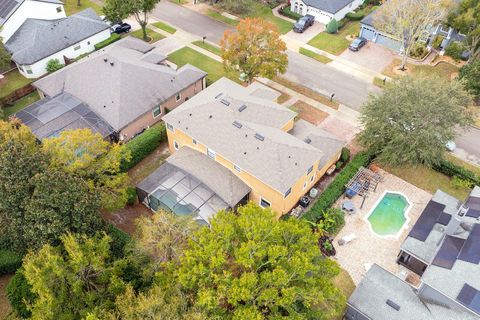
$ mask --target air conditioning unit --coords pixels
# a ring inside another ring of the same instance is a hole
[[[461,217],[462,217],[468,212],[469,208],[463,205],[462,204],[458,210],[457,215]]]

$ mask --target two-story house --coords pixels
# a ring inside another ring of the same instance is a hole
[[[42,99],[36,103],[20,111],[16,115],[23,123],[30,127],[39,140],[56,135],[64,129],[89,128],[115,140],[129,140],[146,128],[160,121],[167,111],[175,108],[204,89],[206,73],[188,64],[175,71],[165,63],[166,57],[159,53],[153,45],[132,37],[127,37],[101,50],[96,51],[85,58],[71,64],[37,81],[33,84],[38,90]]]
[[[342,20],[348,13],[353,11],[359,7],[365,0],[291,0],[290,5],[292,11],[302,15],[308,14],[314,16],[316,21],[321,23],[326,24],[333,19],[336,19],[338,21]]]
[[[290,211],[298,202],[339,158],[344,143],[323,130],[303,120],[295,121],[296,113],[270,100],[257,96],[250,90],[226,78],[222,78],[197,95],[163,117],[166,124],[170,150],[174,155],[187,148],[226,169],[248,187],[244,195],[239,195],[235,199],[253,201],[262,207],[271,207],[279,216]],[[169,201],[174,197],[173,206],[178,201],[182,201],[185,193],[175,197],[169,196],[166,206],[175,211]],[[151,189],[145,192],[155,198],[155,202],[163,200],[161,195],[153,195]],[[236,203],[229,203],[230,208],[236,207]],[[213,190],[215,185],[208,185]],[[141,199],[149,198],[146,194]]]

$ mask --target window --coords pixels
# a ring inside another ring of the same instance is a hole
[[[24,71],[21,65],[18,65],[18,69],[21,71]]]
[[[181,98],[181,93],[177,93],[176,97],[175,98],[177,103]]]
[[[291,188],[290,188],[285,192],[284,197],[285,199],[291,192]]]
[[[313,175],[312,175],[310,179],[310,183],[313,183],[316,177],[316,174],[315,174]]]
[[[174,144],[173,142],[175,150],[178,150],[179,148],[179,147],[178,143],[174,140]]]
[[[197,141],[194,139],[192,139],[192,143],[195,145],[197,145]]]
[[[307,175],[311,173],[313,170],[313,166],[311,166],[307,171]]]
[[[56,8],[57,13],[63,12],[62,11],[62,7],[60,6]]]
[[[174,130],[173,126],[172,125],[167,123],[167,129],[173,132]]]
[[[87,41],[87,45],[90,45],[90,41]]]
[[[270,202],[269,202],[261,197],[260,199],[260,203],[259,203],[262,208],[266,208],[271,206]]]
[[[207,148],[207,154],[210,158],[215,159],[216,155],[215,151],[211,150],[212,149]]]
[[[33,74],[32,70],[30,66],[26,66],[25,69],[26,73],[29,74]]]
[[[81,47],[81,45],[78,45],[73,48],[75,51],[76,51],[80,49]]]
[[[234,168],[237,172],[241,172],[241,168],[238,166],[234,164]]]
[[[307,182],[304,182],[303,189],[306,189],[307,185]]]
[[[159,117],[157,116],[161,115],[162,111],[161,113],[161,108],[160,106],[156,106],[156,107],[152,109],[152,113],[154,118]]]

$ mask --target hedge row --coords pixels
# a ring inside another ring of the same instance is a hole
[[[121,171],[126,171],[133,167],[156,149],[161,143],[167,139],[165,124],[161,123],[150,128],[130,141],[126,143],[126,147],[130,150],[131,154],[131,160],[127,162],[122,162],[121,167]]]
[[[357,172],[360,167],[364,166],[364,167],[368,166],[372,159],[372,156],[367,153],[363,152],[357,154],[344,168],[335,178],[325,190],[323,191],[318,199],[311,209],[302,216],[302,219],[305,219],[309,221],[316,222],[322,218],[322,213],[331,207],[344,192],[345,190],[345,186],[349,181]]]
[[[112,33],[110,37],[94,45],[95,50],[98,50],[103,48],[121,39],[121,37],[119,34],[113,33]]]
[[[302,16],[302,15],[295,12],[291,11],[290,7],[288,5],[283,7],[278,10],[280,14],[289,18],[296,20],[300,19]]]
[[[473,172],[451,162],[443,158],[438,164],[433,165],[433,169],[446,175],[450,177],[454,177],[456,176],[462,179],[470,182],[475,185],[480,185],[480,177]]]
[[[365,16],[365,14],[364,10],[360,10],[357,12],[350,12],[346,14],[346,18],[351,21],[358,21],[362,20]]]
[[[23,256],[19,255],[12,251],[3,249],[1,250],[0,251],[0,275],[12,273],[16,271],[21,265]]]

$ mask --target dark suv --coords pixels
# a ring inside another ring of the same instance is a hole
[[[358,37],[349,45],[349,49],[352,51],[357,51],[364,46],[367,42],[366,38]]]
[[[127,23],[123,23],[121,22],[117,24],[116,24],[111,27],[111,32],[114,33],[120,34],[124,33],[128,33],[130,31],[131,27],[132,26]]]
[[[314,24],[315,18],[314,16],[308,14],[302,17],[294,24],[293,31],[300,33],[303,33],[306,29]]]

